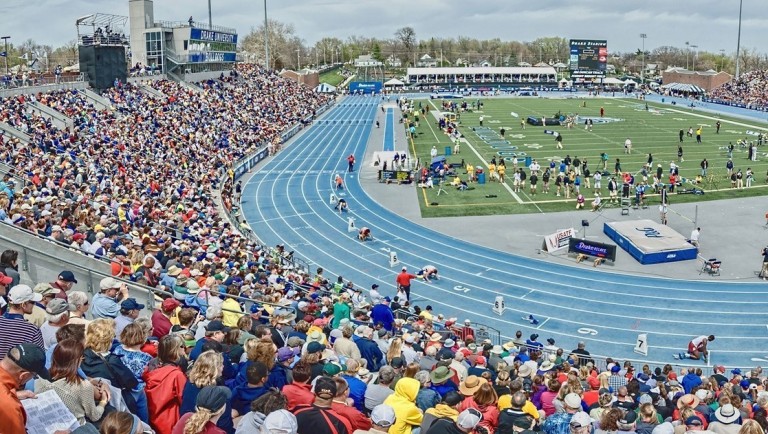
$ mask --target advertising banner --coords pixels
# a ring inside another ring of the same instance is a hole
[[[360,92],[361,93],[380,93],[382,90],[382,82],[350,82],[349,87],[350,93]]]
[[[615,262],[616,256],[616,245],[612,245],[584,239],[570,238],[568,251],[572,253],[579,253],[595,257],[608,259]]]
[[[545,236],[544,242],[547,252],[551,253],[569,246],[569,241],[575,234],[574,228],[569,228],[567,229],[558,229],[555,233]]]

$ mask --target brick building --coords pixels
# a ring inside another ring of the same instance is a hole
[[[690,71],[684,68],[672,67],[665,70],[662,74],[662,80],[663,84],[678,83],[695,85],[704,89],[708,92],[732,80],[732,76],[725,72],[717,72],[713,70],[705,71]]]
[[[303,69],[299,71],[285,70],[280,73],[281,76],[295,81],[301,84],[303,84],[309,87],[314,88],[319,85],[319,75],[318,71],[314,70],[307,69]]]

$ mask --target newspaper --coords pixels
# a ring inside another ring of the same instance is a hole
[[[27,414],[27,421],[26,428],[28,434],[51,434],[59,430],[74,430],[80,426],[77,420],[64,404],[57,394],[53,389],[45,392],[38,394],[36,399],[26,399],[21,401]]]

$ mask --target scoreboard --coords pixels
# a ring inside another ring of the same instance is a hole
[[[569,68],[572,72],[572,76],[577,78],[581,77],[585,78],[590,77],[604,77],[607,65],[608,53],[606,40],[571,39],[570,42],[570,47]]]

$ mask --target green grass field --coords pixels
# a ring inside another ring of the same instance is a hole
[[[768,194],[766,175],[768,168],[768,155],[763,147],[758,148],[758,161],[748,161],[746,150],[736,145],[738,139],[756,140],[745,132],[749,130],[768,131],[768,124],[693,111],[678,105],[648,103],[649,110],[645,111],[645,102],[634,99],[564,99],[510,98],[506,99],[480,99],[484,106],[482,110],[461,114],[459,130],[469,142],[462,145],[460,155],[448,156],[448,163],[458,163],[463,159],[474,166],[482,165],[486,172],[488,163],[501,149],[492,147],[487,141],[488,131],[484,140],[472,129],[479,127],[479,116],[484,116],[484,126],[497,134],[502,126],[506,131],[505,138],[518,154],[523,153],[537,160],[544,170],[552,160],[559,161],[567,155],[588,160],[591,173],[601,166],[600,153],[609,154],[608,169],[613,174],[616,158],[620,158],[623,171],[638,174],[652,152],[654,171],[658,162],[662,164],[665,180],[668,175],[670,162],[675,161],[680,167],[680,176],[691,181],[701,172],[700,163],[705,157],[709,163],[708,175],[714,175],[714,183],[707,180],[696,186],[706,191],[704,195],[670,194],[670,203],[677,203],[763,195]],[[512,195],[512,164],[507,161],[507,180],[505,185],[487,180],[485,185],[471,184],[472,190],[460,192],[446,184],[447,194],[437,195],[437,188],[419,191],[420,204],[423,217],[505,214],[563,211],[575,209],[575,197],[568,200],[555,196],[554,175],[550,181],[550,194],[541,194],[542,182],[539,176],[538,195],[532,196],[527,189]],[[595,123],[592,132],[586,131],[582,122],[569,129],[564,126],[546,126],[562,134],[564,149],[556,150],[554,136],[544,133],[545,128],[528,125],[522,130],[520,120],[529,116],[552,117],[556,113],[598,117],[602,106],[605,110],[605,117],[616,120],[606,123]],[[411,150],[423,161],[430,161],[430,149],[435,144],[441,156],[446,146],[453,146],[450,139],[439,127],[431,114],[420,122]],[[726,173],[727,154],[725,148],[730,141],[736,146],[733,156],[734,170],[751,168],[755,174],[752,188],[732,189]],[[682,163],[677,162],[679,129],[703,127],[702,143],[697,145],[695,137],[684,137]],[[582,180],[582,190],[589,210],[594,191],[586,188]],[[440,100],[421,101],[433,111],[440,111]],[[633,143],[631,156],[624,154],[624,142],[629,137]],[[648,203],[657,204],[660,200],[649,188]],[[601,196],[607,197],[607,179],[603,178]],[[721,121],[721,133],[715,134],[715,122]],[[466,181],[466,171],[460,170],[459,175]],[[468,98],[467,103],[474,102],[477,98]]]
[[[333,69],[333,70],[323,73],[319,75],[319,79],[320,83],[325,83],[329,84],[333,86],[339,86],[345,79],[345,77],[339,74],[340,69]]]

